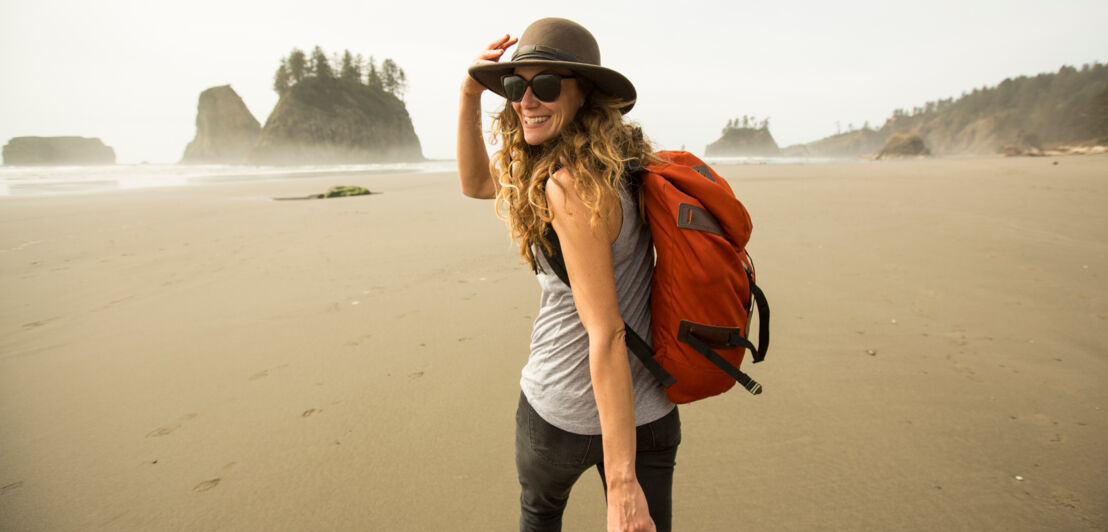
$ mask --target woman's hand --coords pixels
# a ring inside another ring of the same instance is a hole
[[[648,504],[641,486],[636,480],[619,486],[609,486],[607,493],[607,531],[612,532],[653,532],[657,529],[649,514]]]
[[[509,34],[505,35],[490,43],[485,50],[483,50],[471,64],[471,66],[498,62],[508,48],[512,46],[518,42],[518,38],[511,38]],[[476,95],[480,95],[485,88],[467,74],[462,89],[464,94],[472,96]]]
[[[459,120],[457,142],[457,160],[461,190],[465,196],[483,199],[492,199],[496,197],[498,185],[491,175],[489,167],[490,162],[482,136],[481,103],[481,94],[485,88],[467,74],[462,85],[459,109]],[[473,65],[496,63],[507,49],[519,40],[506,34],[493,42],[473,60]]]

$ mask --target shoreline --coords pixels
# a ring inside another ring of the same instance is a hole
[[[97,193],[165,188],[178,188],[217,183],[258,183],[343,176],[355,178],[362,176],[453,171],[454,161],[433,160],[420,163],[406,163],[361,165],[302,166],[191,165],[143,165],[4,167],[0,175],[0,197],[28,197],[50,195]]]
[[[386,163],[367,165],[325,165],[281,166],[151,164],[133,164],[80,166],[0,166],[0,198],[93,194],[168,188],[183,188],[222,183],[254,184],[334,177],[359,178],[363,176],[455,172],[455,161],[447,159],[435,159],[414,163]],[[764,157],[760,156],[702,157],[705,162],[714,166],[811,165],[854,163],[877,163],[909,160],[966,161],[1017,158],[1066,158],[1078,156],[1104,156],[1108,147],[1096,146],[1091,148],[1079,147],[1066,151],[1050,149],[1032,153],[983,155],[979,154],[963,154],[877,159],[873,155],[848,158],[826,157]]]

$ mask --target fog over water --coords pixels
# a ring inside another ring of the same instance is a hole
[[[1108,61],[1108,1],[1076,0],[1050,3],[1019,1],[941,1],[905,4],[890,2],[583,2],[380,2],[323,0],[317,2],[196,0],[188,3],[123,1],[5,0],[0,7],[0,144],[15,136],[96,136],[115,149],[119,163],[176,162],[193,136],[198,93],[210,86],[231,84],[262,124],[277,100],[271,84],[279,59],[295,46],[307,51],[319,44],[329,53],[343,50],[394,59],[407,73],[409,86],[405,99],[426,157],[453,158],[458,89],[470,59],[498,34],[518,34],[533,20],[547,16],[571,17],[591,30],[600,43],[604,64],[625,74],[639,89],[639,102],[630,115],[660,147],[703,151],[731,118],[747,115],[770,118],[770,129],[780,146],[813,141],[850,126],[879,125],[897,108],[908,108],[1020,75],[1057,71],[1059,66]],[[488,94],[485,110],[496,109],[503,101]]]

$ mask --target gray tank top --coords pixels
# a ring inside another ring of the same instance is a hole
[[[588,354],[589,339],[576,311],[571,289],[556,276],[541,252],[536,252],[536,259],[540,267],[537,278],[541,287],[540,307],[532,331],[530,357],[522,371],[521,388],[529,403],[542,418],[554,426],[575,434],[594,435],[602,433],[592,385]],[[650,281],[653,270],[653,257],[650,233],[639,217],[637,207],[626,191],[621,191],[622,223],[620,233],[611,247],[618,300],[621,316],[641,337],[650,342]],[[634,389],[636,426],[657,420],[670,412],[674,406],[666,397],[664,388],[633,354],[628,352]]]

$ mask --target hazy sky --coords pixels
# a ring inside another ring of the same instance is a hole
[[[471,58],[498,34],[519,34],[533,20],[548,16],[566,17],[582,23],[599,39],[604,65],[619,70],[636,84],[640,100],[631,114],[660,147],[701,151],[718,136],[728,119],[746,114],[770,118],[771,131],[781,146],[815,140],[836,132],[836,122],[880,125],[896,107],[907,108],[1022,74],[1056,71],[1059,67],[1108,60],[1108,0],[892,2],[888,1],[718,2],[688,0],[664,2],[616,2],[563,0],[558,2],[282,1],[0,0],[0,144],[17,135],[74,135],[99,137],[115,149],[120,163],[178,161],[193,135],[198,94],[208,87],[230,83],[263,125],[277,98],[271,87],[277,63],[293,46],[308,50],[319,44],[329,53],[345,49],[396,61],[407,72],[410,88],[405,99],[426,157],[453,158],[458,89]],[[503,103],[491,95],[485,99],[487,112]]]

